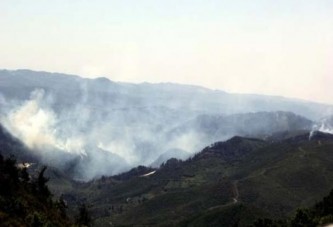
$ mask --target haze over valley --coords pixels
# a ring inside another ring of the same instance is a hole
[[[108,176],[118,174],[140,165],[156,167],[171,158],[187,159],[208,145],[218,141],[224,141],[236,135],[260,137],[283,131],[320,129],[329,132],[333,128],[323,121],[332,114],[332,106],[288,98],[256,95],[240,95],[195,86],[166,83],[162,84],[136,84],[113,82],[105,78],[87,79],[69,75],[25,70],[10,71],[0,70],[1,122],[8,131],[23,142],[29,148],[35,151],[43,161],[62,169],[71,169],[73,178],[87,180],[104,175]]]

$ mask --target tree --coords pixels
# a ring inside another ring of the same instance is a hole
[[[22,181],[26,183],[29,182],[30,178],[29,174],[26,167],[25,167],[21,169],[20,173],[20,177],[22,180]]]
[[[88,210],[86,204],[83,203],[79,208],[79,213],[76,219],[76,224],[80,226],[90,226],[91,222],[91,218]]]
[[[291,221],[291,227],[315,227],[318,225],[314,221],[313,215],[312,215],[310,210],[306,209],[299,209],[296,214],[294,218]]]
[[[38,194],[44,197],[48,198],[51,194],[46,184],[49,180],[49,178],[44,177],[44,174],[47,168],[46,166],[43,166],[38,176],[36,184],[37,184],[37,191],[41,194]]]

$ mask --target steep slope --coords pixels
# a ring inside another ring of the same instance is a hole
[[[254,222],[251,226],[256,227],[266,226],[271,227],[277,227],[282,226],[286,227],[303,226],[326,226],[328,227],[332,225],[333,217],[333,189],[329,195],[324,197],[320,202],[318,202],[313,206],[305,208],[303,207],[299,208],[295,214],[286,219],[273,220],[266,218],[260,218]]]
[[[180,224],[196,226],[195,223],[203,223],[209,219],[212,226],[231,226],[237,223],[241,226],[249,225],[257,217],[284,217],[292,212],[299,206],[308,206],[312,205],[331,190],[333,183],[333,170],[331,164],[333,160],[333,135],[317,132],[309,140],[310,132],[301,134],[296,133],[275,142],[239,137],[235,137],[225,142],[215,143],[187,161],[183,162],[172,158],[157,170],[152,171],[148,169],[139,176],[126,179],[106,178],[85,184],[75,192],[68,193],[67,195],[85,199],[91,205],[96,224],[102,226],[106,223],[112,222],[116,225],[130,225],[134,224],[147,225],[171,226]]]
[[[21,162],[36,162],[37,158],[35,154],[28,149],[20,140],[14,137],[0,124],[0,154],[1,154],[5,157],[15,156],[16,159]]]

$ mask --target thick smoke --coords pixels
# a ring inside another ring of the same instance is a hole
[[[333,128],[329,127],[324,124],[320,126],[318,130],[319,131],[327,133],[333,134]]]
[[[328,115],[330,116],[321,119],[318,123],[314,124],[309,136],[309,139],[311,139],[314,134],[315,131],[319,131],[321,132],[333,134],[333,115]]]
[[[88,179],[102,175],[113,175],[129,169],[138,165],[150,165],[166,152],[171,149],[180,149],[179,158],[184,159],[203,147],[205,143],[193,132],[171,139],[167,135],[174,125],[163,121],[164,114],[158,109],[149,109],[143,110],[115,108],[107,110],[91,108],[87,104],[87,97],[83,95],[80,102],[70,107],[56,111],[54,105],[55,101],[53,95],[42,90],[35,90],[31,94],[29,99],[23,102],[5,103],[5,99],[0,100],[3,107],[1,122],[13,135],[21,140],[31,149],[39,154],[44,161],[58,167],[69,169],[75,167],[74,175],[79,178]],[[177,153],[172,154],[177,158]]]
[[[53,110],[49,108],[50,97],[45,97],[44,90],[35,90],[31,95],[30,99],[19,106],[9,111],[7,118],[3,120],[6,128],[15,136],[22,140],[30,148],[42,152],[43,150],[47,151],[55,148],[64,151],[83,155],[85,152],[83,149],[83,142],[81,138],[77,137],[72,138],[60,136],[57,127],[59,120]]]
[[[21,140],[30,148],[46,163],[62,169],[77,178],[85,180],[104,175],[113,175],[127,170],[138,165],[158,166],[171,157],[186,159],[206,146],[217,141],[225,140],[235,135],[249,136],[264,135],[277,131],[290,130],[311,130],[313,122],[294,114],[283,112],[276,112],[244,113],[248,112],[285,110],[312,113],[304,107],[298,107],[282,100],[277,100],[272,104],[273,97],[259,98],[255,96],[236,96],[195,87],[167,84],[155,85],[143,84],[139,85],[114,83],[102,78],[94,80],[85,80],[77,77],[48,75],[36,77],[35,73],[23,72],[20,74],[10,73],[5,77],[9,85],[3,86],[1,91],[6,96],[0,96],[0,121],[12,134]],[[24,79],[28,87],[14,87],[19,79]],[[37,87],[42,89],[30,90]]]

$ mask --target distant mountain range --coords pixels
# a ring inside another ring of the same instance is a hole
[[[0,70],[0,90],[2,95],[7,99],[26,100],[35,89],[43,89],[48,94],[52,94],[54,98],[53,106],[57,107],[56,111],[61,111],[60,108],[71,106],[75,103],[83,103],[89,107],[98,109],[103,108],[104,111],[123,108],[125,109],[144,108],[166,108],[180,111],[205,114],[229,114],[264,111],[283,111],[292,112],[306,117],[312,120],[316,120],[325,115],[329,115],[333,110],[333,106],[300,100],[274,96],[233,94],[217,90],[212,90],[205,88],[196,86],[167,83],[154,84],[146,83],[136,84],[115,82],[103,77],[95,79],[85,79],[78,76],[57,73],[39,72],[28,70]]]
[[[0,123],[15,137],[45,162],[63,170],[68,171],[76,178],[85,180],[100,176],[117,174],[139,165],[152,166],[156,167],[172,157],[184,160],[194,155],[208,144],[225,140],[237,135],[263,138],[282,131],[315,130],[329,131],[332,125],[329,117],[333,110],[333,106],[300,100],[269,96],[232,94],[195,86],[166,83],[158,84],[135,84],[114,82],[105,78],[87,79],[72,75],[24,70],[0,70]]]

